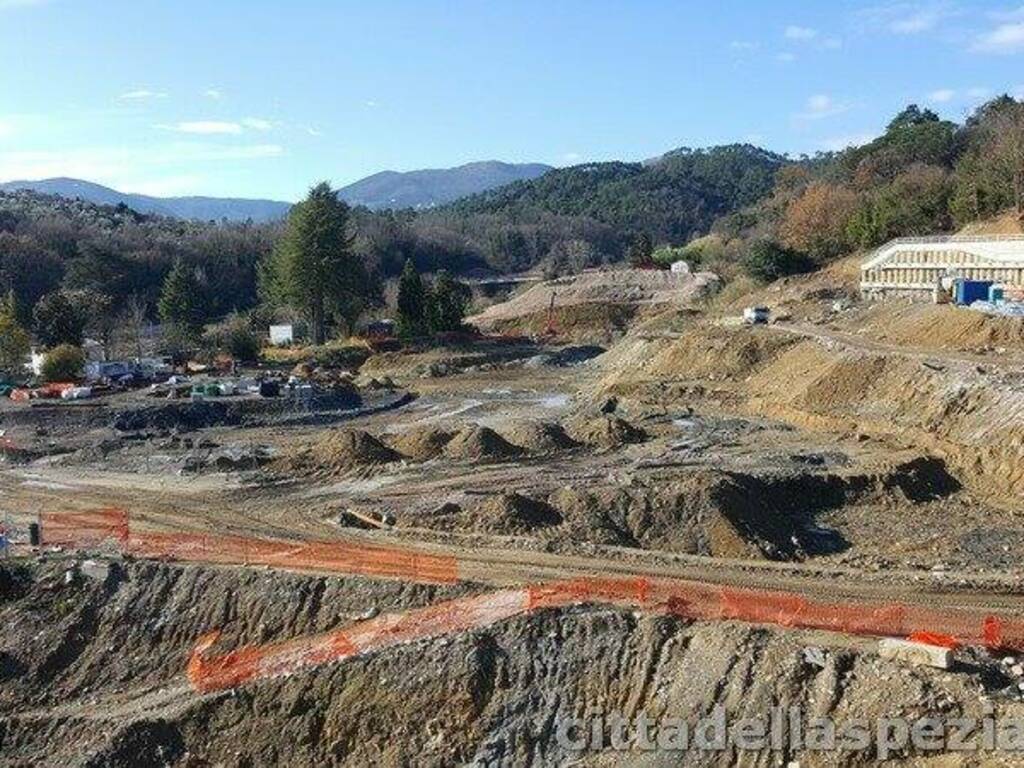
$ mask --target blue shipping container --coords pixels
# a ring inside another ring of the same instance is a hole
[[[990,288],[994,281],[982,281],[962,279],[956,282],[954,299],[956,304],[961,305],[969,305],[976,301],[987,301]]]
[[[998,303],[1004,301],[1004,286],[1000,285],[992,285],[989,290],[988,300],[993,303]]]

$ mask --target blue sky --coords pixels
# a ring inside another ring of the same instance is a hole
[[[1024,97],[1024,4],[990,2],[770,2],[611,0],[510,0],[503,2],[205,0],[0,0],[0,180],[66,175],[156,195],[204,194],[297,199],[315,180],[328,179],[339,186],[380,170],[449,166],[482,158],[567,165],[591,160],[644,159],[672,148],[749,141],[782,152],[798,153],[837,148],[873,137],[904,104],[915,101],[959,121],[983,100],[1003,91]]]

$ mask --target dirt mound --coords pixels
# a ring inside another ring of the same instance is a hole
[[[446,445],[443,452],[446,457],[453,459],[475,461],[489,461],[514,458],[522,454],[522,450],[509,442],[495,431],[489,428],[474,424],[462,428]]]
[[[502,434],[509,442],[531,454],[548,454],[579,447],[578,443],[571,438],[560,424],[553,422],[531,421],[520,421],[512,424],[502,430]]]
[[[545,313],[551,305],[553,294],[555,309],[585,304],[607,305],[612,304],[684,304],[704,296],[718,288],[719,280],[713,273],[681,274],[658,270],[620,269],[602,271],[596,270],[537,284],[506,302],[489,307],[482,313],[467,320],[478,327],[488,327],[498,321]]]
[[[973,351],[998,347],[1024,351],[1024,318],[993,316],[948,305],[880,303],[871,308],[862,324],[863,332],[867,338],[916,347]]]
[[[644,442],[649,437],[645,431],[614,415],[608,415],[572,421],[568,425],[568,432],[571,437],[578,442],[597,447],[609,449],[620,447],[624,445]]]
[[[541,528],[558,525],[564,520],[560,513],[547,503],[514,493],[506,493],[489,498],[472,511],[473,519],[473,529],[496,534],[518,534],[529,533]]]
[[[422,427],[388,437],[387,441],[392,448],[402,454],[416,461],[424,461],[435,458],[443,452],[445,447],[454,437],[455,433],[442,429],[430,427]]]
[[[600,304],[582,304],[558,307],[551,313],[546,309],[514,317],[498,319],[487,323],[487,328],[490,332],[513,335],[540,336],[553,329],[559,339],[567,339],[582,343],[606,343],[623,335],[638,315],[640,306],[631,304],[604,303]]]
[[[283,459],[283,466],[286,470],[303,474],[319,473],[336,474],[350,469],[385,464],[403,459],[402,455],[363,430],[343,430],[330,433],[312,445]]]

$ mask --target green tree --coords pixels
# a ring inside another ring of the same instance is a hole
[[[287,305],[303,313],[309,319],[315,345],[325,342],[329,316],[336,313],[350,323],[365,307],[361,302],[374,295],[375,287],[361,259],[354,255],[353,239],[349,231],[349,209],[325,181],[311,188],[306,199],[292,208],[284,234],[273,254],[272,259],[261,272],[261,287],[264,297],[277,304]]]
[[[41,377],[48,382],[63,382],[76,380],[81,377],[86,362],[85,355],[79,347],[68,344],[62,344],[49,351],[46,355],[41,368]]]
[[[635,268],[647,268],[653,266],[652,255],[654,250],[652,241],[650,237],[645,231],[634,238],[628,249],[628,258],[631,265]]]
[[[158,304],[158,311],[161,321],[166,327],[165,331],[168,341],[175,347],[181,347],[193,344],[201,337],[204,321],[200,287],[193,271],[186,266],[182,260],[178,258],[164,280]]]
[[[29,335],[18,323],[15,303],[12,292],[8,297],[0,303],[0,374],[5,374],[17,378],[24,370],[24,364],[30,351],[30,340]]]
[[[756,279],[766,282],[770,282],[784,276],[810,271],[815,266],[806,256],[785,248],[769,240],[758,240],[751,244],[744,258],[744,267],[746,272]]]
[[[398,285],[397,307],[398,313],[398,332],[401,337],[407,339],[426,335],[429,330],[429,309],[431,302],[430,293],[411,260],[406,260]]]
[[[471,295],[470,291],[466,285],[453,279],[446,270],[441,270],[438,274],[433,286],[430,298],[429,322],[430,330],[434,332],[446,332],[457,331],[461,329]]]
[[[42,344],[49,347],[65,344],[81,346],[85,329],[89,321],[88,308],[76,299],[75,295],[67,291],[59,290],[45,296],[37,303],[33,312],[36,334]]]

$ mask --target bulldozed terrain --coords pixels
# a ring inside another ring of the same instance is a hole
[[[816,273],[741,292],[625,290],[630,271],[560,287],[553,335],[513,343],[500,338],[373,355],[359,366],[351,389],[298,410],[260,401],[154,401],[137,394],[114,395],[99,404],[0,405],[2,509],[17,532],[49,515],[122,509],[130,524],[120,539],[70,540],[33,550],[20,541],[0,569],[0,765],[368,765],[529,764],[868,765],[875,752],[820,753],[807,749],[644,754],[637,746],[570,751],[556,739],[557,720],[596,710],[698,719],[720,707],[736,718],[783,706],[832,717],[1024,715],[1014,663],[1024,648],[1008,631],[991,648],[968,634],[949,671],[884,659],[877,654],[878,616],[929,616],[933,627],[900,618],[899,629],[958,635],[942,617],[999,615],[1010,625],[1023,618],[1024,504],[1024,324],[959,308],[899,302],[867,304],[856,293],[857,262],[849,259]],[[677,597],[687,589],[743,590],[855,614],[859,606],[886,606],[870,623],[808,621],[807,611],[693,608]],[[507,335],[544,332],[550,295],[542,286],[484,313],[487,327]],[[570,582],[577,597],[506,607],[517,591]],[[952,761],[908,747],[891,758],[907,765],[958,765]],[[772,323],[747,327],[738,318],[749,304],[771,307]],[[625,578],[643,584],[635,599],[592,584]],[[358,559],[361,553],[404,553],[388,568]],[[980,765],[1006,756],[974,754],[963,761]]]

